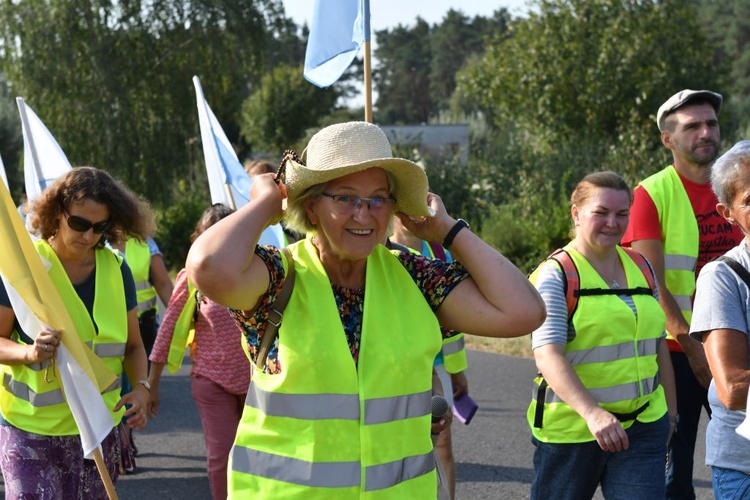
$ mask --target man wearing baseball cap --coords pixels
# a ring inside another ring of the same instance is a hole
[[[717,199],[710,186],[710,169],[719,152],[720,133],[718,119],[723,100],[720,94],[707,90],[685,90],[675,93],[658,109],[656,120],[664,147],[672,152],[673,164],[643,180],[635,190],[629,225],[621,243],[645,255],[653,266],[660,285],[660,303],[667,317],[667,341],[676,378],[678,415],[670,415],[670,422],[675,429],[670,446],[667,476],[667,499],[695,499],[692,477],[694,448],[702,406],[711,416],[706,397],[711,375],[702,345],[688,336],[696,278],[704,264],[734,247],[742,240],[741,231],[722,218],[716,211]]]

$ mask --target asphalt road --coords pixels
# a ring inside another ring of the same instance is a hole
[[[533,449],[525,416],[535,371],[532,360],[470,350],[468,375],[470,392],[481,407],[468,427],[454,421],[454,451],[457,462],[457,498],[474,500],[491,499],[528,499],[533,473],[532,459]],[[205,469],[205,447],[199,418],[190,393],[189,364],[177,374],[164,374],[161,385],[161,414],[150,422],[145,430],[136,433],[136,443],[140,452],[137,461],[138,469],[135,474],[122,476],[116,485],[119,498],[127,500],[211,499]],[[701,427],[696,454],[695,481],[698,499],[712,499],[710,470],[703,465],[705,428]]]

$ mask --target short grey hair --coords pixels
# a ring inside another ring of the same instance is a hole
[[[737,143],[729,150],[716,160],[711,169],[711,186],[720,203],[730,207],[737,193],[743,187],[738,185],[741,172],[743,168],[750,168],[750,140],[744,140]]]
[[[314,185],[308,188],[299,196],[295,199],[288,202],[284,215],[285,226],[304,235],[308,235],[317,232],[317,227],[310,221],[304,206],[304,201],[308,198],[318,198],[326,191],[327,183],[323,183]],[[387,178],[389,195],[394,192],[396,179],[389,171],[385,170]]]

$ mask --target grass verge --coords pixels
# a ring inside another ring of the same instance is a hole
[[[531,346],[531,336],[527,335],[522,337],[509,339],[501,338],[497,338],[483,337],[471,335],[465,335],[465,345],[470,348],[503,354],[530,358],[533,357]]]

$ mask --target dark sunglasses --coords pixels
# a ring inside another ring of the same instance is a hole
[[[68,226],[75,231],[84,233],[93,228],[93,232],[96,234],[101,234],[107,230],[111,226],[111,221],[107,220],[94,223],[85,218],[68,214],[64,208],[62,213],[65,215]]]

